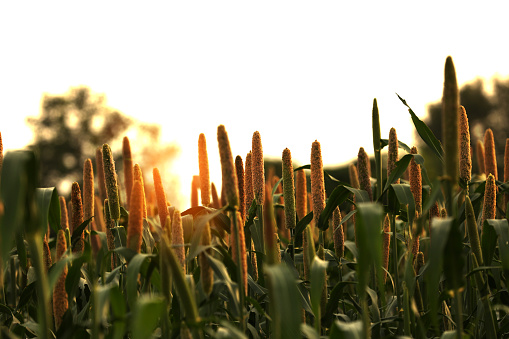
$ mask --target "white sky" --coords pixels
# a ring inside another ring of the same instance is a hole
[[[64,93],[72,86],[87,85],[96,93],[105,93],[109,106],[143,121],[162,124],[164,140],[179,142],[183,156],[174,163],[172,172],[181,175],[183,199],[181,210],[188,208],[188,192],[192,175],[198,173],[197,144],[199,132],[206,134],[213,182],[220,182],[216,132],[218,124],[224,124],[229,135],[234,157],[238,154],[244,159],[251,146],[253,131],[260,130],[265,156],[280,157],[284,148],[289,147],[297,164],[308,164],[311,144],[315,139],[321,142],[324,165],[344,163],[356,157],[360,146],[371,152],[371,111],[373,98],[377,97],[380,114],[382,136],[387,138],[390,127],[395,127],[400,140],[412,145],[413,129],[409,115],[394,93],[399,93],[422,118],[427,104],[441,98],[445,57],[453,56],[459,84],[469,82],[476,77],[509,76],[509,48],[507,44],[507,15],[509,6],[502,2],[477,2],[473,5],[457,2],[430,1],[420,4],[414,2],[266,1],[197,1],[128,3],[115,1],[103,2],[33,2],[3,2],[0,6],[0,127],[5,149],[20,148],[31,141],[31,131],[25,124],[26,117],[38,115],[42,92]]]

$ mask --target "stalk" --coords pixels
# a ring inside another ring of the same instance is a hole
[[[235,166],[237,178],[239,198],[239,210],[241,217],[241,225],[243,225],[245,220],[246,209],[245,192],[244,167],[242,159],[238,154],[235,159]]]
[[[360,147],[358,154],[357,170],[358,174],[359,183],[360,189],[365,190],[368,194],[370,201],[373,201],[373,197],[370,180],[371,176],[370,162],[368,156],[363,147]]]
[[[295,192],[296,196],[295,199],[296,207],[296,211],[298,219],[300,220],[306,216],[308,212],[307,209],[307,203],[308,199],[307,194],[307,181],[305,172],[301,169],[296,172]],[[295,240],[302,243],[303,239],[303,233],[297,235]]]
[[[210,192],[210,177],[209,170],[208,157],[206,145],[206,140],[205,136],[202,132],[199,136],[198,144],[199,166],[200,187],[201,197],[201,202],[203,206],[209,206],[211,202],[210,197],[211,193]]]
[[[384,282],[386,282],[387,276],[387,272],[389,268],[390,243],[390,236],[389,232],[391,231],[391,227],[389,215],[387,214],[384,219],[383,225],[382,246],[382,257],[383,267],[384,267],[386,271],[384,273]]]
[[[456,310],[457,314],[456,315],[457,317],[456,322],[457,338],[459,339],[463,338],[463,302],[461,294],[463,293],[459,289],[454,292],[455,298]]]
[[[136,180],[133,185],[130,203],[131,208],[130,209],[128,225],[127,234],[127,248],[133,249],[136,253],[140,253],[141,249],[142,242],[143,222],[143,206],[142,185],[140,181]]]
[[[484,309],[485,323],[486,333],[488,338],[497,338],[496,332],[497,333],[496,323],[493,314],[491,304],[489,299],[490,295],[489,289],[486,285],[481,272],[475,272],[474,276],[477,288],[480,294],[481,300],[483,304]],[[472,262],[472,268],[475,269],[479,267],[479,265],[476,259],[476,257],[472,252],[471,256]]]
[[[86,159],[84,163],[83,174],[83,210],[84,220],[88,220],[90,218],[94,216],[94,205],[95,201],[94,188],[94,178],[93,167],[91,159]],[[90,243],[91,243],[94,255],[98,252],[100,244],[98,237],[90,235]],[[96,229],[95,224],[95,218],[90,221],[87,228],[89,232]]]
[[[134,183],[133,163],[130,144],[129,140],[126,135],[123,139],[123,145],[122,149],[123,161],[124,183],[126,194],[126,206],[129,211],[130,209],[131,192]]]
[[[389,177],[396,167],[396,163],[399,159],[398,150],[398,140],[396,130],[393,128],[391,128],[389,133],[388,150],[387,176],[388,177]],[[394,183],[399,184],[400,180],[401,179],[397,179]]]
[[[110,213],[112,219],[116,220],[120,220],[120,206],[118,190],[117,178],[115,170],[115,166],[111,150],[108,144],[103,144],[103,162],[105,179],[107,195],[109,203]]]
[[[478,140],[476,144],[476,157],[477,161],[478,169],[479,174],[485,174],[484,157],[484,146],[482,142],[483,141]]]
[[[144,182],[142,172],[140,166],[137,164],[135,164],[133,170],[133,180],[137,180],[140,181],[142,189],[143,203],[143,218],[147,219],[147,206],[146,199]]]
[[[481,224],[483,228],[484,233],[484,221],[490,219],[495,219],[496,213],[496,188],[495,179],[494,175],[490,173],[486,180],[483,210]]]
[[[159,218],[162,230],[165,230],[170,225],[166,225],[166,218],[168,215],[167,203],[166,196],[164,190],[160,173],[158,168],[153,168],[153,176],[155,192],[157,204]]]
[[[256,201],[258,205],[263,205],[265,198],[264,172],[263,150],[262,147],[260,134],[257,130],[253,135],[252,140],[252,169],[253,187]]]
[[[213,277],[214,279],[213,271],[209,263],[206,253],[212,254],[210,253],[212,252],[208,249],[199,254],[200,277],[201,281],[202,287],[206,295],[209,296],[212,291],[213,287]],[[207,222],[204,227],[201,236],[201,242],[202,246],[209,246],[211,242],[211,236],[209,223]],[[247,289],[247,272],[245,272],[246,281],[246,291]],[[247,264],[246,267],[247,270]]]
[[[376,197],[377,199],[381,196],[383,187],[382,182],[382,173],[381,150],[381,137],[379,117],[379,114],[376,97],[373,101],[372,118],[373,145],[374,149],[376,168],[376,177],[377,181],[376,192]]]
[[[422,177],[420,165],[417,164],[413,158],[410,162],[409,173],[410,189],[413,195],[415,203],[415,207],[416,213],[421,214],[422,212]],[[418,154],[416,146],[411,148],[411,154]]]
[[[81,192],[79,185],[76,181],[72,184],[71,199],[72,210],[71,223],[72,233],[82,224],[84,220],[82,207]],[[82,253],[84,248],[84,233],[82,232],[80,238],[72,248],[73,253]]]
[[[200,183],[200,177],[196,175],[194,175],[192,179],[191,192],[191,207],[195,207],[199,206],[198,189],[199,191]]]
[[[291,231],[290,247],[291,245],[291,254],[292,260],[294,257],[294,238],[293,234],[296,226],[295,193],[294,182],[294,174],[290,150],[287,148],[283,151],[282,158],[282,166],[283,188],[284,205],[286,229]]]
[[[325,190],[323,169],[323,165],[321,153],[321,147],[319,142],[315,140],[312,144],[311,153],[311,193],[313,209],[313,216],[315,227],[319,227],[319,218],[325,207]],[[323,236],[320,239],[320,244],[324,246]]]
[[[488,128],[485,132],[484,139],[484,157],[485,173],[487,177],[489,174],[493,174],[495,180],[498,180],[498,176],[496,156],[494,138],[492,130]]]
[[[217,190],[214,183],[211,183],[211,189],[212,203],[212,207],[216,209],[217,209],[221,208],[221,204],[218,195]]]
[[[184,242],[184,234],[182,224],[180,211],[175,208],[173,215],[171,229],[171,243],[175,253],[182,267],[184,274],[186,271],[185,251]]]
[[[65,282],[67,274],[67,267],[65,267],[57,281],[53,291],[53,308],[55,324],[57,331],[61,324],[64,313],[68,310],[68,297],[67,293],[65,289]],[[57,234],[56,251],[56,262],[61,260],[67,249],[65,236],[65,232],[63,230],[59,230]]]
[[[508,182],[509,180],[509,138],[506,139],[506,140],[504,156],[504,182]],[[509,195],[507,192],[504,196],[504,204],[503,208],[507,215],[507,205],[509,202]]]
[[[176,292],[179,296],[180,304],[184,309],[185,313],[186,322],[197,327],[200,321],[198,310],[194,299],[188,285],[187,286],[185,275],[179,260],[169,243],[165,240],[162,245],[166,254],[163,258],[164,263],[169,268]],[[203,335],[200,330],[195,330],[199,332],[198,335],[201,339]]]
[[[50,292],[47,274],[42,254],[43,250],[42,238],[40,232],[36,232],[28,234],[27,233],[29,249],[31,254],[31,262],[35,270],[37,278],[37,284],[36,284],[38,299],[38,323],[40,326],[40,330],[39,334],[41,338],[51,338],[52,321],[51,302]]]
[[[345,238],[341,221],[341,213],[338,205],[333,212],[333,220],[332,224],[333,230],[333,236],[335,253],[339,260],[344,257],[344,242]]]
[[[279,249],[278,248],[276,238],[276,230],[274,216],[274,209],[273,209],[271,192],[269,186],[266,186],[264,211],[264,230],[263,232],[265,245],[266,255],[266,263],[269,265],[274,265],[278,263],[278,257],[277,257]]]
[[[389,214],[390,220],[390,224],[392,228],[393,243],[392,256],[393,267],[395,282],[395,292],[397,299],[397,311],[402,309],[401,308],[401,301],[399,292],[400,288],[399,279],[398,265],[397,242],[396,226],[395,219],[395,215],[391,213]]]
[[[455,216],[455,207],[452,202],[453,193],[457,184],[459,156],[458,121],[459,99],[459,93],[454,65],[451,57],[449,55],[446,60],[444,71],[444,81],[442,103],[442,140],[444,148],[444,157],[443,171],[444,179],[443,186],[446,205],[446,209],[449,215]]]
[[[259,227],[257,229],[259,239],[264,239],[264,215],[265,191],[264,168],[263,151],[260,134],[258,131],[254,131],[252,138],[252,151],[251,166],[253,190],[257,208],[257,215],[259,223]],[[257,256],[258,262],[258,276],[262,283],[264,279],[263,268],[263,261],[261,256]],[[255,249],[265,255],[265,242],[261,240],[260,245],[261,248]]]
[[[111,230],[115,226],[115,222],[112,218],[111,219],[108,199],[104,199],[104,206],[103,210],[106,229],[107,241],[108,249],[111,253],[111,270],[113,270],[117,265],[117,258],[115,253],[113,252],[115,248],[114,237]]]
[[[483,260],[480,241],[479,237],[477,224],[476,222],[474,210],[470,199],[467,194],[465,197],[465,209],[466,225],[470,243],[472,252],[475,255],[477,262],[483,265]]]
[[[101,147],[96,148],[96,155],[95,159],[96,163],[97,175],[98,181],[99,195],[102,201],[107,198],[106,187],[105,176],[103,162],[103,152]]]
[[[451,183],[451,190],[456,185],[458,174],[458,165],[459,161],[458,154],[459,150],[458,143],[458,129],[459,95],[455,69],[452,58],[449,55],[446,60],[444,71],[444,81],[442,103],[442,139],[444,147],[444,164],[443,173]],[[447,212],[450,212],[449,207]]]
[[[470,138],[468,118],[464,107],[460,105],[459,112],[459,117],[460,151],[460,161],[459,165],[460,175],[460,179],[467,183],[471,180],[471,173],[472,167],[470,147]]]
[[[68,213],[67,208],[67,204],[65,198],[62,196],[59,197],[60,209],[60,214],[61,216],[60,221],[60,225],[61,229],[68,229],[69,227]]]

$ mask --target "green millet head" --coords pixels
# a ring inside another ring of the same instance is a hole
[[[106,190],[109,203],[110,213],[112,219],[116,220],[120,220],[120,206],[118,192],[118,187],[114,161],[111,150],[108,144],[103,144],[102,152],[103,154],[103,163],[105,180],[106,186]]]
[[[221,163],[222,175],[223,186],[226,198],[227,204],[232,208],[237,209],[239,205],[239,201],[238,184],[236,173],[229,141],[227,133],[225,129],[224,125],[219,125],[217,129],[217,136],[220,158]]]

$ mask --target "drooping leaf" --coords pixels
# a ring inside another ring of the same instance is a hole
[[[403,149],[407,152],[409,153],[411,152],[411,148],[407,145],[401,141],[399,139],[398,141],[398,147]],[[382,149],[386,146],[388,145],[388,139],[381,139],[381,145]]]
[[[442,163],[443,161],[443,151],[442,146],[429,127],[421,120],[417,116],[409,106],[403,98],[396,94],[403,104],[407,107],[412,119],[414,125],[418,133],[424,142],[428,145],[435,155],[439,158]]]
[[[346,200],[352,193],[355,195],[356,203],[366,202],[370,201],[369,197],[366,191],[358,189],[353,188],[349,186],[340,185],[334,189],[328,199],[325,207],[320,216],[318,226],[321,230],[325,230],[329,227],[328,221],[331,217],[335,208]]]

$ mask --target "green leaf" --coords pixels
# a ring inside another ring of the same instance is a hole
[[[236,317],[239,313],[239,296],[237,292],[238,288],[237,284],[232,281],[228,272],[225,265],[220,261],[214,258],[206,252],[205,253],[209,261],[209,263],[214,272],[217,277],[217,280],[221,281],[227,290],[227,295],[229,299],[229,307]]]
[[[309,213],[297,223],[296,228],[295,235],[302,234],[306,227],[313,219],[313,212],[311,212]]]
[[[126,304],[124,296],[121,292],[118,285],[112,284],[113,285],[110,290],[109,294],[109,298],[111,309],[113,313],[114,317],[112,321],[113,323],[113,328],[112,330],[114,339],[120,339],[124,338],[126,326],[125,315],[126,317]]]
[[[311,267],[310,278],[311,288],[310,292],[312,309],[315,317],[315,324],[321,321],[320,307],[321,297],[324,292],[324,285],[326,277],[327,261],[322,260],[316,256],[315,256],[312,262]],[[314,325],[317,330],[320,328],[319,325]]]
[[[405,151],[409,153],[411,152],[411,148],[409,146],[402,142],[398,140],[398,147],[404,149]],[[386,146],[388,145],[388,139],[381,139],[381,145],[382,149]]]
[[[339,281],[334,287],[330,293],[329,299],[326,306],[326,310],[324,315],[322,315],[322,323],[328,328],[332,322],[334,313],[337,309],[339,305],[340,300],[343,296],[343,289],[348,286],[357,284],[357,281]]]
[[[285,265],[274,265],[264,267],[267,277],[267,281],[269,285],[270,304],[272,312],[271,313],[273,321],[271,326],[274,338],[293,339],[300,337],[301,311],[301,307],[298,289],[293,275]]]
[[[481,239],[481,245],[483,261],[485,266],[489,266],[491,263],[496,249],[497,239],[498,235],[493,226],[493,224],[485,220],[482,230]]]
[[[202,231],[206,224],[223,212],[223,210],[221,209],[205,215],[201,214],[196,214],[194,221],[194,231],[191,240],[189,251],[185,261],[190,261],[200,253],[203,250],[200,245],[201,243],[201,237]]]
[[[248,337],[241,331],[231,323],[227,321],[221,319],[220,324],[222,327],[218,329],[218,332],[221,331],[224,333],[216,334],[216,338],[227,338],[244,339],[248,339]]]
[[[503,270],[509,270],[509,225],[507,219],[488,219],[486,222],[493,227],[498,237],[499,256],[502,263]]]
[[[410,223],[415,215],[415,203],[413,195],[410,189],[410,185],[406,184],[391,184],[390,189],[398,201],[399,205],[404,205],[408,206],[408,216]],[[394,214],[398,214],[397,211],[393,211]]]
[[[73,231],[71,239],[72,247],[74,247],[74,246],[79,239],[80,239],[82,234],[84,230],[88,225],[91,221],[93,217],[90,217],[90,218],[86,220],[77,228]]]
[[[135,305],[133,313],[132,332],[132,338],[137,339],[143,339],[151,337],[162,313],[164,305],[164,300],[162,297],[158,297],[143,295],[138,300]]]
[[[443,258],[447,258],[443,264],[447,287],[452,290],[458,290],[464,286],[463,270],[464,264],[464,259],[462,254],[463,250],[463,236],[460,232],[458,224],[453,219],[449,232],[446,245],[443,254]]]
[[[382,299],[382,304],[385,304],[384,295],[384,283],[382,263],[382,233],[383,211],[382,205],[372,202],[367,203],[361,203],[357,204],[357,238],[359,254],[358,259],[358,265],[357,269],[359,286],[358,287],[359,295],[361,299],[365,296],[369,275],[372,267],[374,267],[377,276],[379,292]]]
[[[402,157],[399,161],[396,162],[396,167],[391,173],[391,174],[388,179],[384,188],[384,192],[388,189],[390,185],[403,176],[410,162],[413,157],[413,154],[406,154],[406,155]]]
[[[38,174],[37,169],[37,161],[34,153],[30,151],[12,151],[6,153],[4,157],[0,183],[0,199],[3,203],[4,207],[4,213],[0,220],[0,225],[1,243],[0,250],[1,260],[6,261],[13,244],[14,237],[17,230],[22,231],[24,227],[27,231],[34,232],[38,230],[39,224],[37,218],[36,205],[34,200],[37,183]]]
[[[422,120],[420,120],[408,105],[405,100],[396,94],[403,104],[407,107],[412,119],[414,125],[418,133],[422,139],[430,148],[433,152],[440,160],[443,164],[443,151],[442,146],[431,130],[429,128]]]
[[[329,227],[328,221],[332,215],[335,208],[346,200],[352,193],[355,195],[356,203],[369,202],[370,200],[368,195],[366,191],[358,189],[353,188],[349,186],[340,185],[334,189],[328,199],[325,207],[320,216],[318,226],[321,230],[325,230]]]
[[[365,338],[363,328],[363,324],[361,320],[353,321],[348,323],[335,320],[333,324],[330,335],[330,339],[361,339]]]
[[[51,228],[56,232],[58,232],[60,225],[60,206],[58,192],[55,187],[49,188],[36,188],[36,198],[38,205],[39,209],[39,213],[40,223],[41,230],[45,230],[49,223]]]
[[[129,304],[132,308],[136,303],[138,298],[138,294],[137,290],[138,286],[138,276],[141,272],[142,266],[147,260],[153,257],[153,255],[138,253],[130,260],[127,267],[126,282],[126,293]]]
[[[67,255],[63,257],[53,265],[50,268],[48,272],[48,277],[49,287],[52,292],[57,281],[64,269],[72,260],[76,258],[72,255]]]
[[[433,231],[433,236],[431,237],[429,253],[429,262],[425,277],[427,289],[428,304],[430,308],[430,315],[432,323],[438,330],[438,318],[437,316],[439,308],[439,297],[440,293],[439,288],[440,277],[442,272],[444,254],[448,239],[450,230],[452,228],[453,220],[451,217],[442,219],[440,218],[434,218],[432,227]]]

